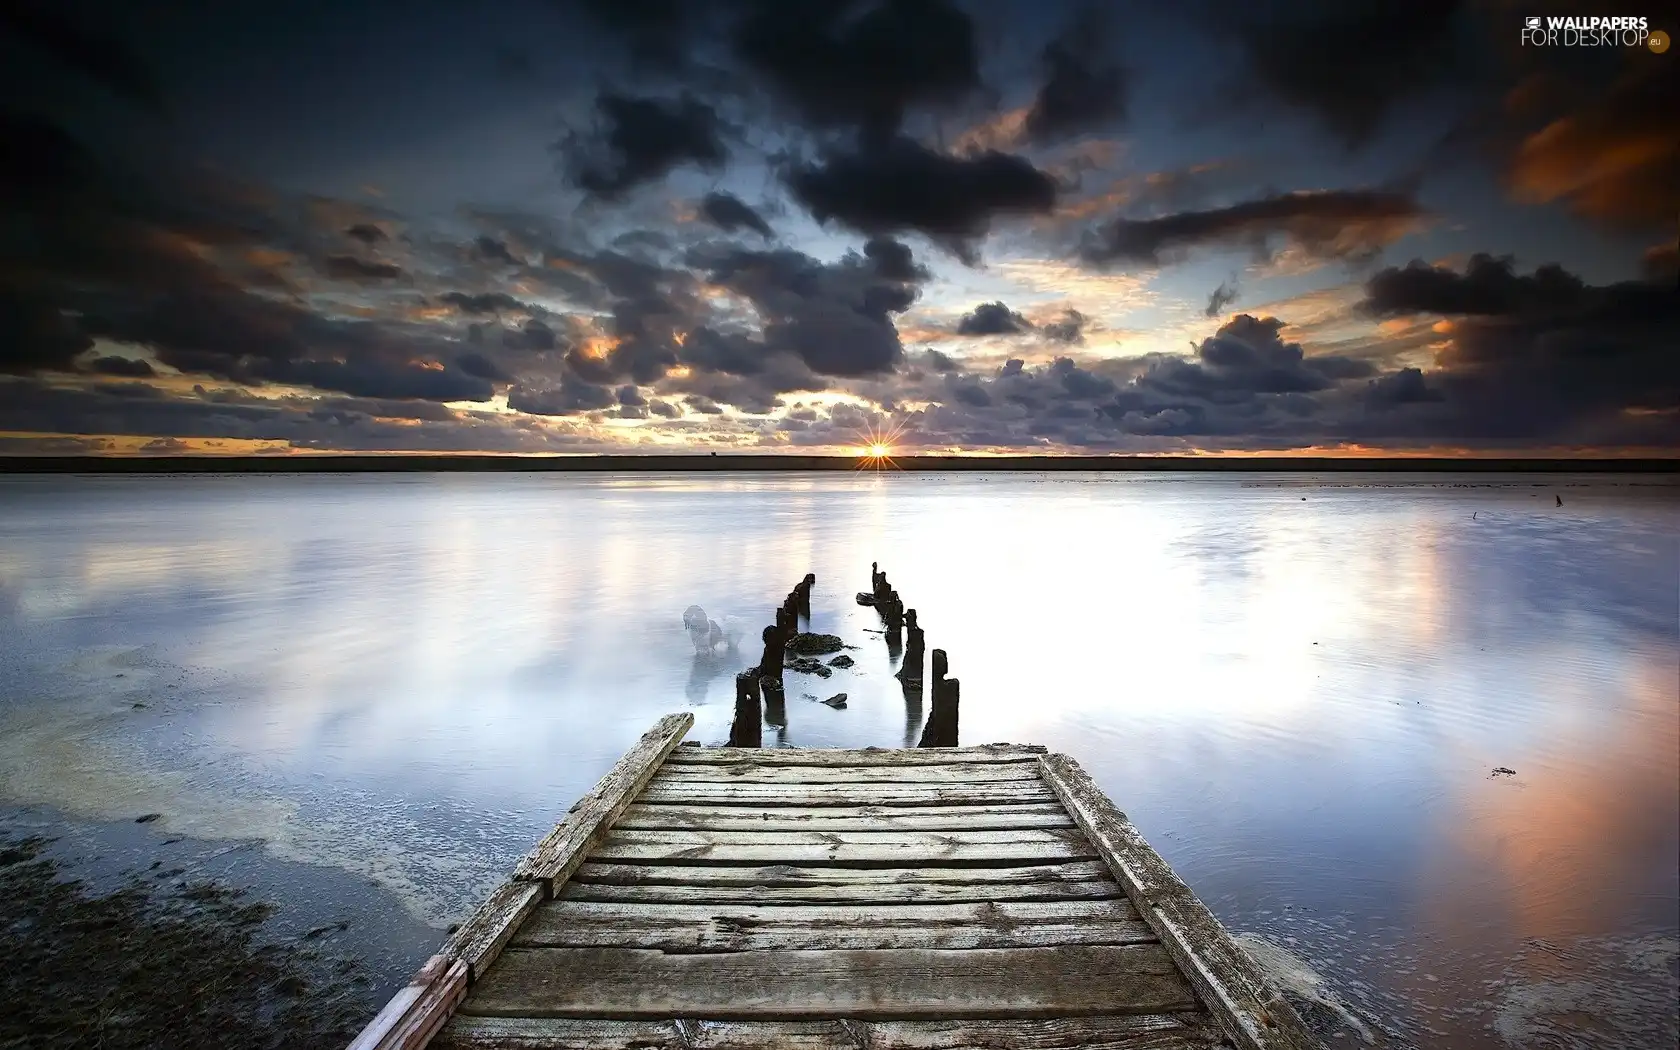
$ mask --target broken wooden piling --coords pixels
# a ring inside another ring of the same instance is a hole
[[[759,676],[751,671],[744,671],[736,675],[736,699],[735,710],[728,746],[756,748],[762,746],[762,727],[763,715],[760,697],[761,693]]]

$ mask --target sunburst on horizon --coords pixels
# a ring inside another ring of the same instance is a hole
[[[860,458],[859,469],[871,468],[878,470],[885,468],[898,468],[891,455],[902,434],[902,429],[899,425],[893,424],[879,427],[871,427],[864,432],[859,451]]]

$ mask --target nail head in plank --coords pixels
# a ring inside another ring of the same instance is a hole
[[[541,882],[545,897],[552,897],[555,887],[565,881],[587,853],[649,781],[694,722],[693,713],[683,712],[662,717],[569,812],[516,869],[514,879]]]
[[[1049,862],[1092,858],[1097,855],[1077,829],[1025,829],[1017,830],[928,832],[862,832],[612,831],[590,855],[594,861],[702,861],[710,863],[864,863],[908,867],[942,863],[1011,860]]]
[[[922,766],[985,763],[1033,762],[1047,750],[1040,745],[994,744],[945,749],[936,752],[911,748],[885,749],[766,748],[760,749],[726,748],[693,748],[680,750],[671,756],[670,763],[674,766],[729,764],[746,761],[761,765],[818,766]]]
[[[979,1021],[684,1021],[622,1021],[563,1018],[456,1017],[432,1045],[440,1050],[859,1050],[999,1050],[1214,1050],[1224,1040],[1203,1013]]]
[[[1159,944],[933,951],[910,949],[673,954],[639,949],[597,948],[579,949],[509,948],[462,1005],[461,1012],[476,1016],[600,1016],[623,1018],[715,1017],[721,1019],[806,1019],[825,1016],[961,1019],[976,1018],[1172,1012],[1195,1009],[1194,993]]]
[[[816,830],[821,831],[970,830],[1074,827],[1072,819],[1058,802],[984,806],[932,806],[910,807],[870,806],[840,807],[730,807],[635,803],[613,824],[616,830]]]
[[[415,1050],[427,1046],[429,1040],[445,1023],[466,992],[468,981],[466,963],[441,955],[432,956],[406,987],[391,999],[350,1045],[349,1050]]]
[[[493,893],[451,937],[440,954],[459,959],[468,965],[469,980],[478,980],[543,897],[540,883],[512,881],[504,884]]]
[[[1320,1044],[1307,1030],[1295,1010],[1231,938],[1227,931],[1074,759],[1057,753],[1040,759],[1044,775],[1126,891],[1196,989],[1200,997],[1241,1050],[1318,1050]]]

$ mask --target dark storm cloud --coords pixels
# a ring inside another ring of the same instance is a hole
[[[463,313],[476,316],[504,312],[523,312],[529,309],[526,305],[510,295],[501,292],[481,293],[476,294],[453,291],[438,296],[439,301],[455,307]]]
[[[556,416],[572,415],[611,408],[616,402],[615,393],[607,387],[568,377],[558,385],[546,386],[515,385],[508,391],[507,400],[510,409],[535,415]]]
[[[693,164],[704,169],[717,169],[728,159],[728,149],[723,140],[723,125],[714,108],[687,92],[675,99],[633,97],[604,91],[596,98],[597,126],[590,135],[572,133],[558,144],[568,179],[585,193],[606,200],[615,200],[634,187],[662,178],[680,165]]]
[[[25,373],[41,370],[69,371],[76,356],[92,348],[94,342],[56,307],[49,303],[11,293],[0,284],[0,373]]]
[[[1164,258],[1199,247],[1246,247],[1266,256],[1277,238],[1320,258],[1362,258],[1409,231],[1425,212],[1410,194],[1394,191],[1360,190],[1298,192],[1264,197],[1221,208],[1182,212],[1149,219],[1115,219],[1086,234],[1080,253],[1087,262],[1096,266],[1159,265]]]
[[[1283,101],[1312,112],[1330,131],[1352,146],[1367,141],[1401,98],[1414,93],[1447,70],[1453,59],[1452,32],[1466,0],[1369,0],[1356,5],[1288,4],[1226,10],[1225,24],[1234,24],[1254,76],[1262,87]]]
[[[1044,78],[1025,117],[1025,129],[1029,140],[1044,145],[1092,131],[1113,127],[1125,119],[1127,107],[1127,73],[1109,50],[1112,45],[1108,20],[1096,7],[1084,8],[1059,35],[1047,44],[1041,56]]]
[[[1529,204],[1563,200],[1575,213],[1614,229],[1674,231],[1680,192],[1680,106],[1675,106],[1672,76],[1658,61],[1642,64],[1613,82],[1609,89],[1589,96],[1587,101],[1528,137],[1513,154],[1508,177],[1515,197]]]
[[[836,222],[869,235],[917,231],[970,263],[975,260],[976,243],[987,234],[996,216],[1049,213],[1055,205],[1057,189],[1053,179],[1024,158],[991,150],[958,157],[937,152],[909,139],[897,138],[883,146],[857,152],[832,154],[817,164],[794,165],[784,176],[793,195],[820,223]]]
[[[978,304],[974,310],[960,318],[956,330],[958,335],[971,336],[981,336],[1015,334],[1030,330],[1031,324],[1019,313],[1011,310],[1001,301]]]
[[[890,370],[902,356],[902,345],[890,315],[907,310],[920,293],[914,282],[892,279],[906,274],[917,278],[923,273],[895,242],[875,241],[869,254],[851,253],[836,264],[826,264],[794,250],[754,251],[737,248],[698,251],[690,261],[704,270],[709,281],[752,301],[762,321],[762,353],[791,353],[816,373],[834,376],[864,376]]]
[[[962,100],[980,86],[979,57],[974,25],[967,13],[943,0],[886,0],[861,6],[850,0],[816,0],[796,4],[770,0],[753,0],[735,29],[734,50],[741,60],[764,79],[807,125],[820,129],[853,128],[871,143],[881,143],[898,131],[908,110],[920,107],[939,107]]]
[[[514,256],[505,242],[486,235],[480,235],[474,242],[475,251],[478,257],[485,261],[513,266],[522,265],[522,261]]]
[[[1248,398],[1254,395],[1311,392],[1327,389],[1335,380],[1371,375],[1373,368],[1367,363],[1343,358],[1307,357],[1301,344],[1283,341],[1279,334],[1286,324],[1281,320],[1240,314],[1220,327],[1216,334],[1200,343],[1192,359],[1168,357],[1155,361],[1139,382],[1183,396]]]
[[[1586,287],[1579,278],[1553,263],[1539,268],[1531,276],[1516,275],[1512,259],[1479,254],[1472,257],[1463,274],[1416,260],[1404,267],[1386,269],[1370,277],[1361,306],[1366,312],[1379,316],[1425,313],[1466,316],[1537,315],[1550,311],[1575,309],[1586,297]]]
[[[1205,316],[1216,318],[1222,314],[1225,308],[1235,301],[1239,294],[1233,282],[1223,282],[1210,294],[1207,306],[1204,311]]]
[[[883,280],[908,284],[918,284],[929,280],[931,275],[927,269],[915,261],[912,250],[906,245],[889,237],[874,237],[866,242],[863,252],[875,276]]]
[[[536,319],[530,319],[521,329],[510,329],[503,332],[502,344],[511,349],[540,351],[556,349],[558,342],[556,334],[546,323]]]
[[[13,36],[99,84],[114,94],[158,112],[164,109],[163,95],[152,71],[117,38],[79,23],[66,12],[40,0],[10,0],[0,6],[0,33]]]
[[[961,370],[961,365],[951,357],[937,350],[928,350],[925,356],[925,360],[929,368],[937,372],[953,372]]]
[[[1422,432],[1461,439],[1554,440],[1672,444],[1680,440],[1680,357],[1674,353],[1674,332],[1680,329],[1680,299],[1672,285],[1632,281],[1597,287],[1554,265],[1527,275],[1516,274],[1510,260],[1474,256],[1462,273],[1417,262],[1379,272],[1368,281],[1362,309],[1377,316],[1438,315],[1448,319],[1447,344],[1436,352],[1436,369],[1423,377],[1432,396],[1409,417]],[[1403,393],[1418,401],[1413,379],[1391,379],[1394,388],[1374,391],[1379,400]]]
[[[725,192],[711,192],[703,198],[700,208],[701,215],[714,225],[727,232],[734,232],[739,229],[750,229],[766,240],[773,239],[774,233],[767,221],[754,209],[733,195]]]
[[[695,27],[709,12],[705,0],[556,0],[562,10],[578,10],[597,25],[621,38],[636,61],[657,67],[672,68],[687,65],[689,47]]]
[[[386,232],[380,226],[370,223],[357,223],[345,229],[344,234],[369,246],[388,239]]]
[[[1080,311],[1069,308],[1056,320],[1045,324],[1040,327],[1041,334],[1054,341],[1069,344],[1078,344],[1083,342],[1083,331],[1087,318]]]
[[[403,268],[393,263],[382,260],[365,260],[354,256],[344,255],[331,255],[324,260],[323,271],[332,279],[349,281],[394,279],[403,275]]]
[[[483,354],[476,352],[467,352],[456,356],[455,363],[464,374],[470,377],[495,381],[504,381],[509,378],[499,365]]]
[[[95,359],[87,363],[87,370],[97,374],[129,378],[147,378],[156,375],[155,370],[147,361],[117,356],[103,356]]]
[[[1407,367],[1369,382],[1366,398],[1376,408],[1390,408],[1402,405],[1445,400],[1441,393],[1429,387],[1421,370],[1414,367]]]

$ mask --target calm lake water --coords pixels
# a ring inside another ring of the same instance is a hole
[[[814,571],[814,628],[843,636],[857,665],[828,679],[788,675],[788,727],[764,742],[826,747],[899,746],[918,738],[872,611],[854,603],[878,560],[962,682],[962,742],[1035,741],[1078,758],[1221,919],[1292,982],[1335,1001],[1393,1046],[1673,1048],[1680,1026],[1680,480],[1670,477],[1155,475],[651,475],[620,477],[498,474],[485,476],[0,478],[0,804],[92,823],[160,812],[145,834],[260,843],[274,862],[377,881],[433,939],[400,948],[396,965],[415,963],[660,713],[691,708],[701,743],[727,738],[734,673],[757,660],[756,636],[790,586]],[[697,660],[681,622],[688,604],[747,625],[739,655]],[[844,690],[844,711],[817,701]]]

